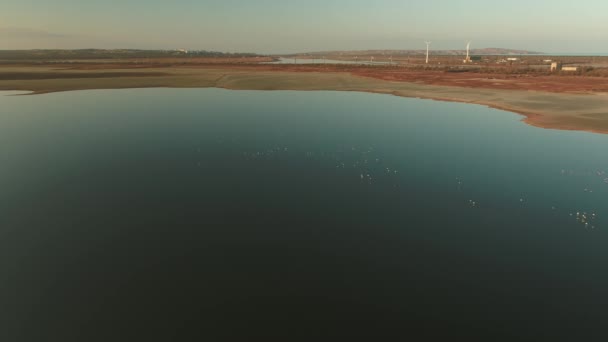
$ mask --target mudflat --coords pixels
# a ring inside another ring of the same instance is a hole
[[[608,133],[608,78],[586,77],[575,79],[581,87],[573,87],[573,77],[520,78],[491,79],[476,74],[452,76],[430,71],[409,72],[382,68],[356,67],[344,68],[324,66],[303,67],[264,65],[139,65],[104,64],[80,66],[46,65],[0,65],[0,90],[15,90],[30,91],[34,94],[75,90],[161,87],[182,88],[212,87],[239,90],[252,90],[351,91],[380,93],[406,97],[412,97],[479,104],[525,115],[525,123],[544,128]],[[535,87],[539,84],[548,89]]]

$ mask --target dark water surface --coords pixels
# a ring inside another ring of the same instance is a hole
[[[552,131],[525,126],[516,115],[482,107],[358,93],[316,92],[238,92],[210,89],[183,90],[152,89],[144,90],[88,91],[32,96],[0,96],[0,341],[249,341],[256,337],[313,340],[345,340],[356,336],[374,340],[429,340],[437,337],[494,340],[605,340],[608,300],[608,181],[608,136],[577,132]]]

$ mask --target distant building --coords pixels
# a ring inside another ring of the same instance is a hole
[[[578,71],[580,67],[578,66],[563,66],[562,63],[558,62],[553,62],[551,65],[551,70],[552,72],[561,71],[574,72]]]
[[[565,67],[562,67],[562,71],[578,71],[579,67],[575,66],[569,66]]]
[[[561,71],[562,69],[562,63],[558,62],[552,62],[551,67],[551,72]]]
[[[519,58],[511,57],[512,58],[507,58],[508,61],[519,61]]]

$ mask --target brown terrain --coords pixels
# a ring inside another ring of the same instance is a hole
[[[421,64],[421,60],[411,58],[396,65],[280,64],[265,64],[275,59],[268,57],[208,58],[168,58],[50,61],[20,61],[0,62],[0,90],[23,90],[35,93],[91,89],[109,89],[151,87],[212,87],[249,90],[331,90],[371,92],[423,98],[479,104],[515,112],[526,116],[525,122],[539,127],[608,133],[608,77],[603,77],[605,69],[597,68],[598,61],[593,59],[594,67],[586,69],[592,76],[581,73],[551,73],[545,68],[531,69],[530,65],[499,65],[488,67],[489,63],[463,66],[456,63],[428,66]],[[608,60],[600,60],[598,65],[608,67]]]
[[[497,71],[487,72],[480,70],[451,71],[441,70],[421,70],[396,66],[334,65],[330,64],[306,65],[296,65],[286,64],[276,65],[264,64],[272,61],[270,57],[256,58],[249,58],[232,59],[220,58],[199,58],[188,60],[168,58],[164,59],[140,61],[135,62],[122,60],[110,61],[88,61],[84,63],[67,66],[63,65],[57,65],[57,71],[65,70],[69,72],[59,74],[45,73],[37,76],[31,73],[5,72],[0,73],[0,80],[31,78],[71,78],[76,77],[68,71],[87,70],[116,70],[174,68],[193,68],[224,67],[236,70],[253,71],[300,72],[304,73],[317,72],[346,72],[356,76],[367,77],[388,81],[420,83],[432,85],[495,89],[514,90],[544,91],[558,93],[566,92],[571,93],[587,93],[608,92],[608,77],[585,77],[578,75],[548,75],[544,73],[515,74]],[[162,73],[155,72],[139,73],[97,73],[91,72],[86,74],[79,73],[83,77],[113,77],[132,76],[136,77],[157,76]]]
[[[524,74],[501,74],[494,72],[490,73],[481,71],[453,72],[448,72],[440,70],[424,70],[408,69],[397,67],[371,66],[351,66],[347,67],[337,65],[317,66],[295,65],[286,65],[276,66],[256,66],[257,70],[304,72],[347,72],[353,75],[379,79],[387,81],[420,83],[434,85],[492,89],[517,90],[544,91],[558,93],[566,92],[571,93],[583,93],[608,92],[608,77],[588,77],[564,75]]]

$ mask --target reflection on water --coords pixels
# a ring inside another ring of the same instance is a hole
[[[0,91],[0,96],[8,96],[25,95],[31,93],[27,91]]]
[[[608,294],[608,275],[604,265],[608,255],[608,159],[605,152],[608,135],[545,130],[524,125],[517,115],[476,106],[367,94],[327,92],[237,92],[213,89],[148,89],[140,90],[87,91],[23,97],[0,96],[0,296],[0,337],[7,341],[54,340],[97,340],[188,339],[230,340],[256,337],[308,338],[368,336],[482,337],[492,341],[498,335],[512,341],[524,338],[602,337]]]

